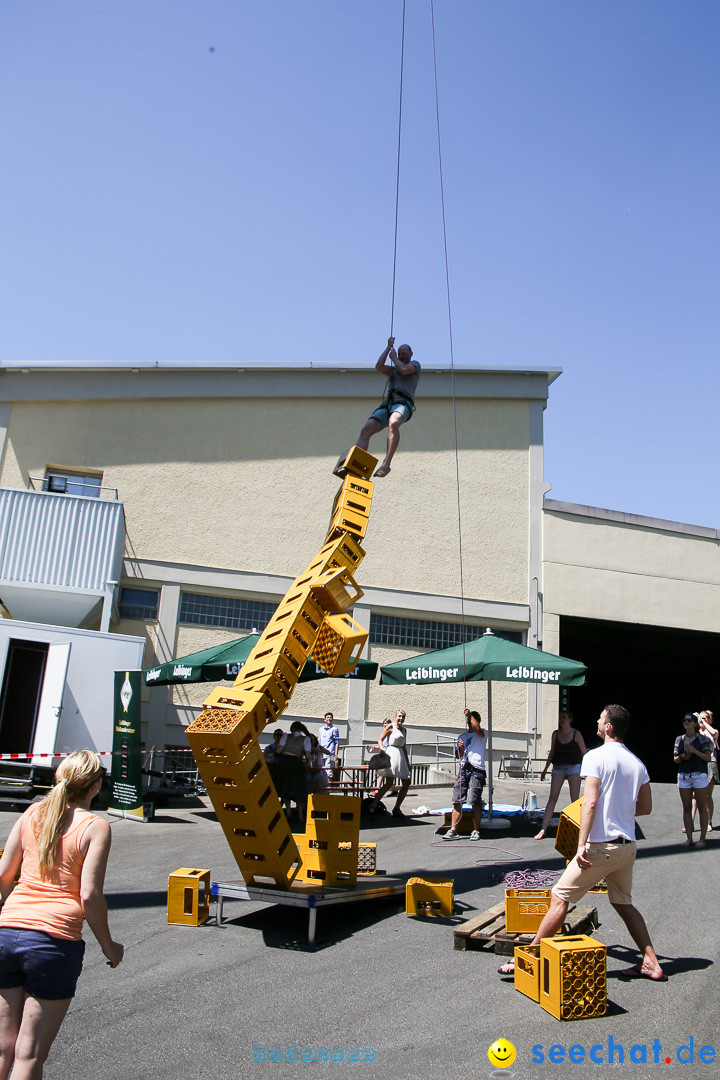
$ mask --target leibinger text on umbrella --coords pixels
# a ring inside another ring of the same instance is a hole
[[[554,671],[541,670],[533,667],[525,667],[511,668],[509,665],[506,669],[506,680],[518,679],[525,681],[558,682],[560,678],[561,672],[556,670]]]
[[[442,681],[449,679],[457,678],[459,668],[427,668],[423,667],[412,671],[406,669],[406,681],[415,681],[429,678]]]

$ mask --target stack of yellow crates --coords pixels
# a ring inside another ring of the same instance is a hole
[[[524,946],[515,948],[515,988],[538,1003],[559,1020],[572,1020],[592,1018],[605,1015],[607,1006],[606,946],[587,935],[574,935],[543,939],[537,946]]]
[[[309,796],[306,830],[303,836],[296,835],[302,863],[296,880],[315,884],[336,887],[355,886],[357,879],[361,798],[354,796],[343,796],[314,793]]]

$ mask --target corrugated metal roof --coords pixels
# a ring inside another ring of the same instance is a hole
[[[124,537],[124,520],[122,503],[114,501],[5,488],[0,488],[0,581],[22,582],[101,591],[109,580],[117,580],[120,575]]]

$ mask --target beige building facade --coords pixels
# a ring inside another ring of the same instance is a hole
[[[586,685],[567,694],[568,705],[582,718],[585,737],[594,733],[594,721],[604,704],[614,700],[627,706],[635,720],[627,741],[647,763],[654,779],[672,781],[675,775],[672,752],[674,738],[682,732],[683,714],[705,708],[717,711],[720,704],[720,538],[719,530],[545,499],[543,515],[544,648],[581,659],[589,666]],[[543,710],[547,717],[553,705],[550,694]]]
[[[338,482],[331,472],[339,453],[349,447],[382,394],[382,380],[373,370],[255,366],[240,368],[7,368],[0,373],[1,490],[8,492],[8,516],[16,521],[20,492],[47,521],[42,532],[50,563],[59,563],[63,535],[52,532],[58,510],[75,502],[78,561],[95,540],[82,534],[90,500],[107,499],[123,507],[124,557],[115,578],[108,576],[82,626],[145,639],[145,668],[262,628],[273,607],[323,543]],[[404,428],[391,476],[377,482],[358,580],[364,594],[353,616],[372,633],[364,655],[381,664],[459,641],[463,623],[474,637],[490,627],[526,644],[558,652],[565,623],[580,620],[637,623],[717,634],[717,539],[690,527],[666,526],[544,500],[543,419],[556,370],[465,369],[454,372],[423,368],[416,416]],[[464,687],[429,686],[405,690],[351,680],[326,680],[298,686],[291,703],[292,715],[315,721],[330,708],[353,744],[369,737],[383,717],[403,705],[414,734],[457,731],[466,699]],[[494,725],[538,756],[548,743],[558,707],[557,691],[497,684],[493,693]],[[199,684],[144,690],[143,729],[146,746],[184,745],[183,729],[195,715],[210,686]],[[45,582],[42,561],[19,570],[17,557],[0,581],[6,618],[24,618],[14,578],[25,572],[25,598],[33,591],[35,613],[60,588],[78,591],[72,576]],[[15,549],[31,543],[38,527],[29,520],[25,530],[10,531]],[[485,712],[485,687],[467,684],[467,702]],[[370,446],[381,457],[383,434]]]

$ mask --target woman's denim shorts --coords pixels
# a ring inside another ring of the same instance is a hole
[[[581,767],[580,763],[575,765],[553,766],[553,775],[554,775],[564,778],[571,776],[580,774]]]
[[[38,999],[53,1000],[72,998],[75,994],[76,984],[82,968],[85,942],[58,938],[44,932],[0,926],[0,989],[22,987],[28,995]]]

